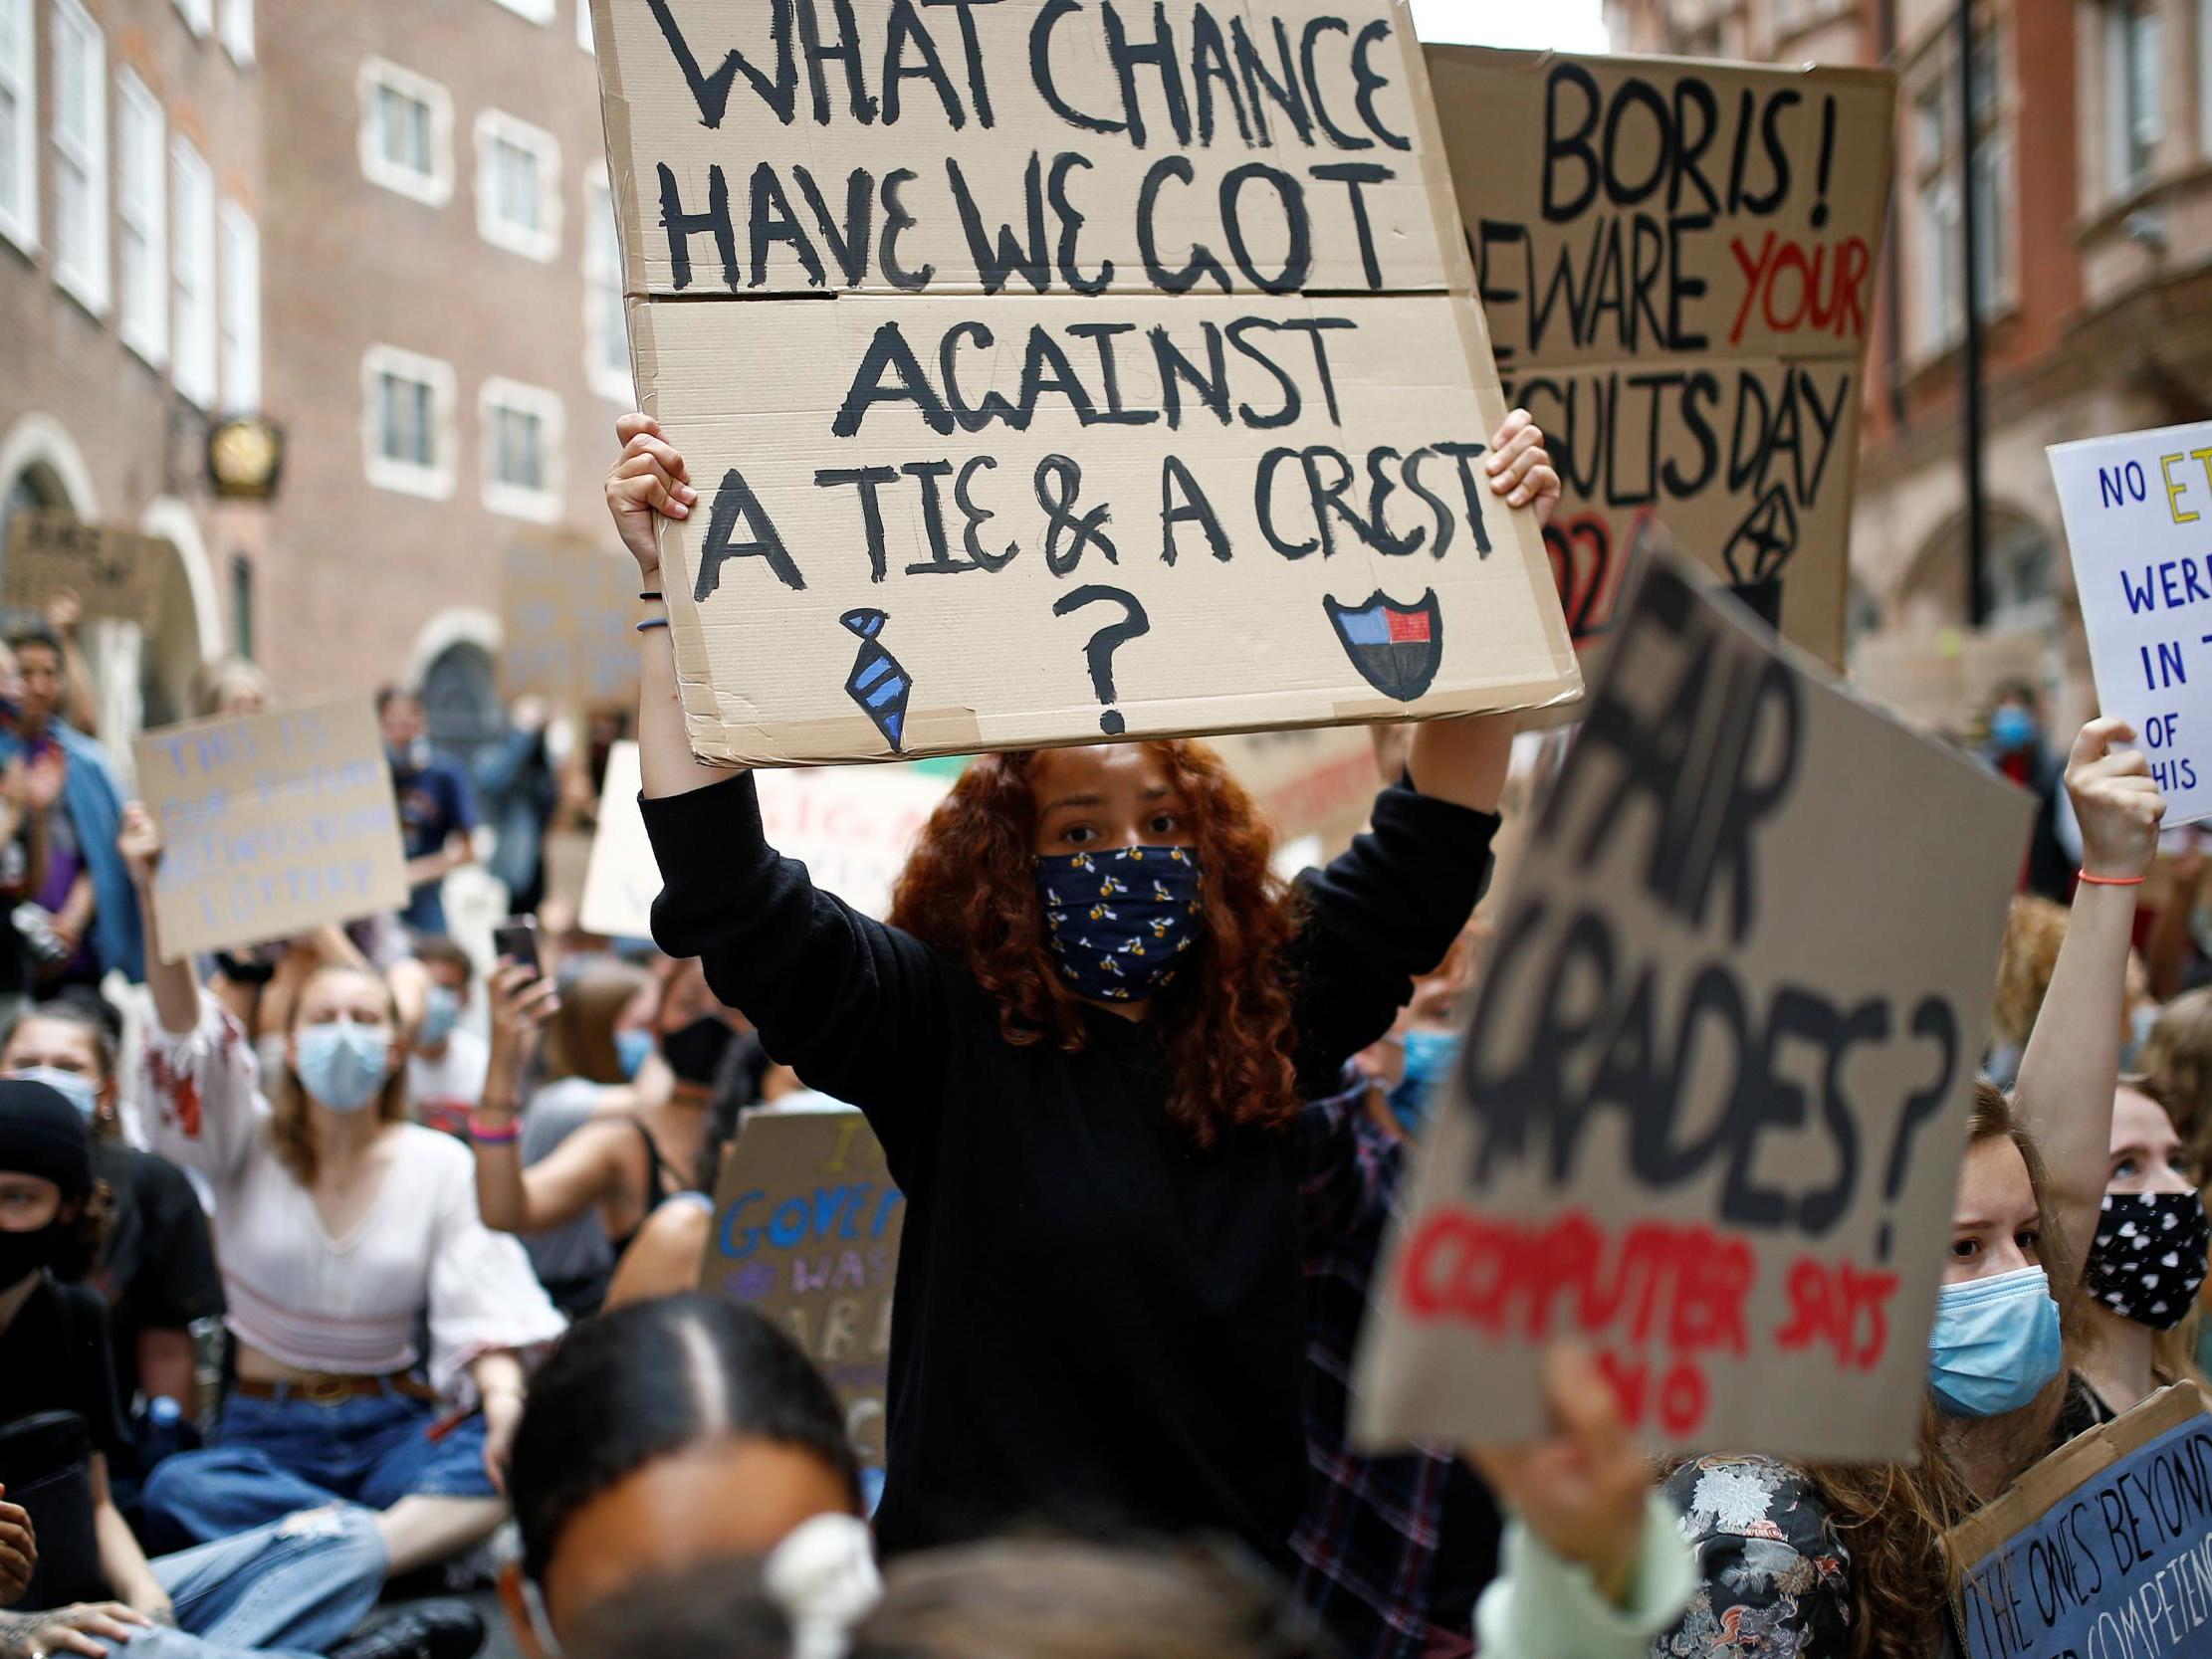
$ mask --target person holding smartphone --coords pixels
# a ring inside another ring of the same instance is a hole
[[[477,1212],[468,1152],[451,1138],[409,1122],[402,1026],[391,988],[369,970],[328,965],[306,979],[291,1007],[283,1070],[262,1082],[242,1026],[202,990],[189,963],[164,961],[155,947],[148,982],[156,1015],[146,1035],[144,1103],[153,1149],[204,1175],[218,1200],[218,1250],[238,1372],[206,1450],[173,1456],[156,1468],[143,1493],[146,1514],[196,1542],[220,1538],[337,1498],[374,1510],[395,1575],[447,1558],[479,1545],[504,1520],[503,1468],[525,1397],[523,1355],[564,1329],[516,1242],[487,1230]],[[148,904],[162,850],[160,830],[141,803],[126,808],[120,848]]]
[[[598,1115],[560,1140],[543,1158],[526,1166],[519,1120],[523,1082],[544,1025],[558,1010],[558,995],[532,963],[511,958],[528,941],[525,935],[501,941],[509,956],[491,977],[492,1057],[483,1100],[473,1124],[479,1205],[489,1226],[525,1235],[542,1235],[595,1213],[608,1239],[610,1269],[663,1200],[702,1184],[714,1085],[737,1031],[695,961],[676,964],[660,985],[652,1025],[637,1032],[639,1065],[632,1075],[630,1110]],[[582,1294],[561,1299],[572,1317],[595,1311],[607,1288],[603,1277]]]

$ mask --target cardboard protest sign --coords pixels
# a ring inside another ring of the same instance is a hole
[[[1580,685],[1532,512],[1504,510],[1482,471],[1504,413],[1408,12],[1392,0],[1163,0],[1141,21],[1087,0],[930,6],[911,0],[593,0],[608,152],[625,252],[633,358],[644,404],[687,460],[700,506],[658,532],[692,746],[706,760],[793,764],[1538,707],[1570,700]]]
[[[1565,499],[1545,537],[1578,647],[1611,628],[1624,574],[1638,549],[1670,546],[1731,585],[1793,641],[1840,669],[1844,660],[1849,531],[1864,376],[1889,190],[1894,77],[1881,70],[1753,66],[1430,46],[1428,67],[1506,397],[1535,414],[1565,482]]]
[[[2212,818],[2212,422],[2054,446],[2048,451],[2060,497],[2101,712],[2130,722],[2168,804],[2168,825]]]
[[[1226,736],[1215,743],[1234,778],[1256,798],[1281,844],[1307,836],[1355,832],[1364,822],[1381,785],[1371,734],[1366,728],[1316,727]]]
[[[2085,1433],[2021,1477],[2004,1495],[1947,1535],[1944,1545],[1962,1579],[1953,1604],[1968,1659],[2155,1659],[2212,1652],[2212,1425],[2202,1394],[2191,1384],[2166,1388],[2117,1420]]]
[[[661,890],[661,879],[638,801],[642,782],[638,743],[624,739],[609,748],[595,835],[591,847],[577,922],[586,933],[609,937],[651,938],[651,906]]]
[[[163,558],[173,556],[166,540],[114,527],[86,523],[65,511],[24,511],[10,518],[0,601],[10,608],[40,610],[58,591],[74,592],[86,615],[135,623],[143,628],[148,622]]]
[[[904,766],[859,769],[811,768],[760,773],[756,780],[766,840],[781,854],[805,864],[814,883],[865,914],[879,919],[888,914],[893,887],[918,833],[950,787],[953,779]],[[650,936],[650,911],[662,885],[637,801],[640,779],[637,744],[623,741],[612,748],[579,920],[587,932],[614,936]]]
[[[702,1266],[702,1287],[756,1308],[784,1327],[846,1406],[849,1432],[864,1461],[882,1468],[893,1284],[905,1211],[903,1195],[888,1172],[883,1150],[859,1112],[756,1110],[744,1115],[735,1149],[724,1162],[715,1197],[715,1223]]]
[[[569,710],[612,703],[634,704],[638,673],[638,648],[634,628],[638,569],[627,554],[583,538],[547,533],[510,542],[503,553],[501,684],[507,698],[536,694]]]
[[[1597,1350],[1636,1429],[1656,1442],[1840,1460],[1903,1459],[1917,1440],[1934,1298],[2000,940],[2033,803],[1940,743],[1862,705],[1725,596],[1663,559],[1633,590],[1575,742],[1540,810],[1498,917],[1463,1051],[1423,1148],[1414,1200],[1395,1234],[1358,1370],[1359,1430],[1369,1442],[1532,1438],[1546,1422],[1538,1371],[1545,1343],[1569,1337]]]
[[[155,892],[156,919],[165,959],[288,936],[322,926],[404,909],[408,893],[395,796],[372,704],[366,696],[347,696],[295,705],[258,716],[163,728],[137,736],[132,743],[139,788],[165,839]]]

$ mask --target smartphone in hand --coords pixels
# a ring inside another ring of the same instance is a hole
[[[495,929],[493,935],[496,955],[528,968],[534,976],[542,976],[543,970],[538,943],[538,924],[534,916],[510,917]]]

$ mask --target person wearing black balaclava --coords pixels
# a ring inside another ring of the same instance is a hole
[[[2212,1222],[2196,1182],[2190,1153],[2164,1108],[2141,1088],[2123,1085],[2114,1093],[2108,1183],[2087,1254],[2084,1283],[2092,1304],[2092,1348],[2080,1371],[2101,1418],[2126,1412],[2165,1384],[2190,1377],[2191,1359],[2176,1332],[2192,1311],[2207,1274]]]
[[[98,1251],[107,1195],[95,1179],[91,1134],[78,1108],[47,1083],[0,1079],[0,1475],[24,1494],[35,1549],[29,1581],[0,1614],[0,1655],[128,1655],[128,1659],[249,1659],[254,1653],[329,1654],[333,1659],[464,1659],[482,1642],[482,1622],[463,1604],[433,1603],[403,1612],[358,1638],[346,1638],[375,1604],[387,1556],[369,1511],[335,1505],[149,1561],[110,1496],[109,1463],[124,1444],[102,1297],[78,1279]]]
[[[698,1186],[708,1143],[708,1122],[716,1079],[740,1027],[709,990],[697,962],[677,963],[663,983],[651,1032],[653,1050],[635,1076],[636,1110],[609,1114],[573,1132],[540,1161],[525,1168],[521,1154],[521,1086],[543,1025],[558,1008],[557,990],[529,968],[505,962],[491,979],[493,1046],[486,1091],[473,1123],[479,1204],[487,1225],[519,1234],[544,1233],[596,1209],[616,1259],[645,1220],[672,1193]]]

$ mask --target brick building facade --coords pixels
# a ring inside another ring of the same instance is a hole
[[[1988,634],[2035,641],[2060,730],[2088,714],[2095,696],[2045,447],[2062,441],[2212,416],[2212,0],[1981,0],[1977,6],[1980,226],[1987,255],[1974,283],[1987,334]],[[1709,55],[1765,61],[1887,64],[1900,72],[1898,167],[1883,304],[1870,351],[1867,426],[1852,550],[1859,656],[1870,662],[1920,653],[1975,653],[1968,630],[1960,346],[1966,290],[1960,232],[1957,7],[1944,0],[1615,0],[1607,8],[1616,51]],[[1981,711],[1964,706],[1945,712],[1953,727],[1968,730]]]
[[[40,505],[164,535],[176,552],[150,629],[101,624],[90,641],[111,733],[179,716],[193,668],[224,652],[255,656],[285,695],[412,677],[431,684],[443,734],[464,742],[492,721],[501,562],[517,538],[580,536],[611,544],[596,483],[612,450],[611,419],[632,402],[585,0],[383,0],[373,6],[255,0],[0,0],[0,515]],[[219,502],[208,480],[207,429],[227,412],[265,414],[287,438],[281,485],[268,504]]]

